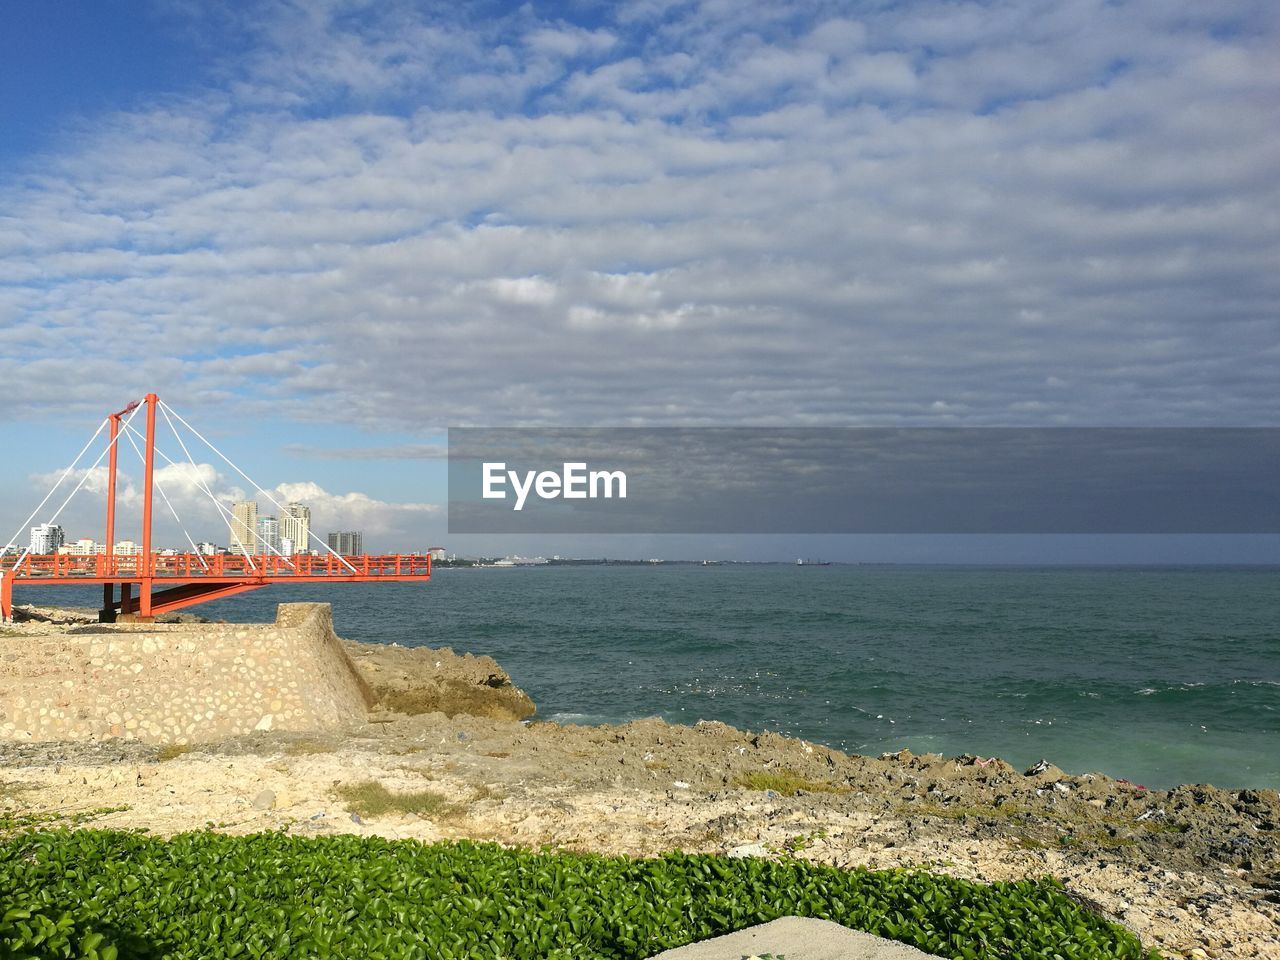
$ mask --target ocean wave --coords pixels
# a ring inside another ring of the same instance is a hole
[[[639,711],[634,716],[629,715],[590,713],[562,711],[551,714],[544,718],[546,722],[552,722],[564,725],[582,725],[591,726],[624,723],[653,714]]]
[[[1164,693],[1171,693],[1192,691],[1206,686],[1205,682],[1186,682],[1158,688],[1146,687],[1134,691],[1137,695],[1148,696]]]

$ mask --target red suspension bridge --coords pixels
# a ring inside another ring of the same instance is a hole
[[[256,553],[239,540],[233,514],[205,484],[177,427],[179,423],[276,505],[282,506],[154,393],[109,416],[19,531],[32,521],[73,471],[104,429],[108,431],[107,446],[47,522],[52,523],[106,457],[105,553],[86,555],[24,553],[0,557],[0,620],[12,619],[14,589],[22,585],[103,585],[102,620],[149,619],[159,614],[280,583],[393,582],[428,581],[432,573],[429,555],[340,555],[312,533],[325,552],[285,555],[261,540],[268,549]],[[200,553],[183,527],[191,553],[154,553],[152,540],[153,494],[157,489],[180,527],[182,521],[155,476],[156,453],[171,465],[179,463],[156,448],[157,412],[165,419],[190,465],[196,486],[206,493],[227,521],[241,552],[210,555]],[[122,436],[128,439],[143,461],[141,552],[135,554],[115,554],[118,450]],[[134,418],[145,411],[145,435],[131,425]]]

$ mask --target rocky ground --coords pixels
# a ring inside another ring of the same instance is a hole
[[[1157,792],[1098,775],[1068,776],[1049,763],[1021,772],[993,758],[896,755],[873,758],[845,755],[816,744],[704,722],[688,728],[650,719],[616,727],[579,727],[521,721],[533,707],[493,661],[438,651],[353,645],[348,648],[379,701],[368,723],[325,734],[266,733],[199,747],[152,747],[121,741],[80,744],[34,744],[0,747],[0,806],[10,810],[7,826],[56,822],[170,833],[208,827],[238,833],[277,829],[305,835],[356,833],[429,840],[464,837],[643,856],[673,849],[802,858],[843,867],[922,867],[973,879],[1000,880],[1053,874],[1082,901],[1128,927],[1170,956],[1280,958],[1280,798],[1275,791],[1223,791],[1204,785]]]

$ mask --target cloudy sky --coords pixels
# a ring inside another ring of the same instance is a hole
[[[261,482],[323,505],[321,527],[362,523],[389,549],[443,535],[443,430],[450,425],[1007,425],[1280,426],[1280,9],[1270,1],[841,2],[740,0],[437,4],[404,0],[72,0],[8,10],[0,37],[0,537],[16,528],[103,415],[154,389]],[[203,454],[211,485],[233,496],[245,483]],[[86,513],[69,532],[93,536]]]

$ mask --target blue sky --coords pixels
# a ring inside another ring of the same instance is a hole
[[[155,6],[123,0],[103,0],[91,3],[14,4],[5,11],[5,29],[0,34],[0,88],[6,92],[0,103],[0,124],[6,133],[0,145],[0,158],[10,170],[36,151],[55,149],[70,123],[90,124],[104,112],[146,107],[151,98],[193,90],[207,73],[206,54],[193,33]]]
[[[25,517],[43,476],[65,464],[101,415],[152,388],[211,432],[264,484],[312,484],[330,526],[363,523],[385,549],[442,538],[443,469],[429,454],[449,425],[884,424],[1275,425],[1279,422],[1280,86],[1276,5],[1255,0],[1184,6],[1158,2],[668,2],[493,4],[71,0],[9,11],[0,43],[0,379],[7,391],[0,423],[0,538]]]

